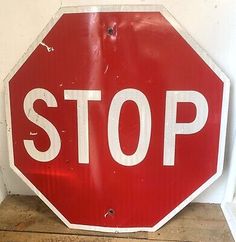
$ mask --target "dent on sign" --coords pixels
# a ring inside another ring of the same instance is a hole
[[[53,18],[6,80],[6,97],[7,121],[9,129],[9,153],[11,167],[57,215],[68,227],[73,228],[112,232],[154,231],[162,226],[220,176],[222,172],[229,91],[229,82],[227,78],[200,47],[192,39],[166,10],[159,6],[104,6],[102,7],[82,7],[62,8]]]
[[[136,89],[124,89],[115,94],[110,105],[107,120],[102,120],[108,123],[108,143],[111,154],[114,160],[120,164],[126,166],[131,166],[136,165],[143,161],[148,151],[151,135],[152,120],[150,106],[147,97],[140,91]],[[164,142],[164,149],[163,166],[174,166],[175,142],[177,134],[192,134],[197,132],[203,128],[207,120],[208,114],[208,105],[206,99],[201,93],[194,91],[167,91],[166,96]],[[29,120],[45,130],[50,140],[50,147],[45,151],[41,151],[36,148],[33,140],[24,140],[24,145],[27,152],[33,159],[42,162],[47,162],[56,158],[60,151],[61,147],[61,139],[57,128],[49,121],[35,111],[33,105],[36,100],[42,100],[46,103],[48,107],[58,107],[57,102],[55,97],[52,93],[45,89],[41,89],[37,88],[30,91],[26,96],[24,100],[24,110],[25,114]],[[73,100],[77,102],[77,112],[78,152],[78,162],[82,164],[89,164],[89,111],[88,107],[89,101],[101,101],[101,90],[64,90],[64,100]],[[131,155],[125,155],[121,148],[119,136],[119,119],[122,106],[126,101],[133,101],[137,105],[139,114],[140,129],[137,150]],[[196,116],[193,122],[186,123],[177,123],[176,120],[178,102],[189,102],[196,106]]]

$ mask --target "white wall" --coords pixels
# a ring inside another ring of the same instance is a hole
[[[2,173],[0,170],[0,204],[2,202],[7,194],[6,186],[5,185],[3,181]]]
[[[228,161],[231,153],[233,137],[236,132],[236,116],[234,112],[236,105],[235,89],[236,79],[236,1],[232,0],[165,0],[153,1],[137,0],[109,1],[61,0],[55,0],[51,1],[43,0],[24,0],[20,1],[16,0],[10,0],[6,1],[0,0],[0,138],[0,168],[3,174],[3,180],[6,185],[8,192],[20,194],[33,194],[19,179],[11,170],[8,163],[5,116],[4,111],[4,95],[3,80],[22,55],[61,5],[70,5],[87,4],[91,5],[100,3],[105,4],[119,3],[123,4],[127,3],[132,4],[158,4],[162,3],[172,14],[178,21],[206,51],[231,80],[231,99],[225,165],[225,170],[222,177],[212,186],[195,200],[203,202],[221,202],[224,194],[227,174],[227,170],[229,166]]]

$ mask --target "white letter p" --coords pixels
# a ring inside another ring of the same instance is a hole
[[[200,93],[196,91],[167,91],[166,96],[166,108],[165,119],[164,142],[164,149],[163,166],[174,166],[175,162],[175,144],[176,134],[191,134],[196,133],[201,130],[204,126],[207,120],[208,114],[208,104],[204,96]],[[193,103],[196,107],[196,116],[193,122],[187,123],[176,123],[177,109],[177,102],[188,102]]]

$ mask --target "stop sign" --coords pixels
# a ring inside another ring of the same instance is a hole
[[[44,30],[7,79],[7,116],[11,167],[56,214],[71,228],[124,232],[129,231],[153,231],[159,228],[218,178],[222,172],[229,90],[229,83],[227,78],[166,10],[160,7],[113,7],[98,8],[88,7],[62,8]]]

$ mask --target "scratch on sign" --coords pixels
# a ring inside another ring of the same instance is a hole
[[[37,132],[30,132],[30,135],[34,136],[38,134]]]
[[[54,51],[54,48],[53,47],[49,47],[49,46],[42,42],[40,42],[41,45],[45,47],[46,47],[47,51],[50,52]]]

